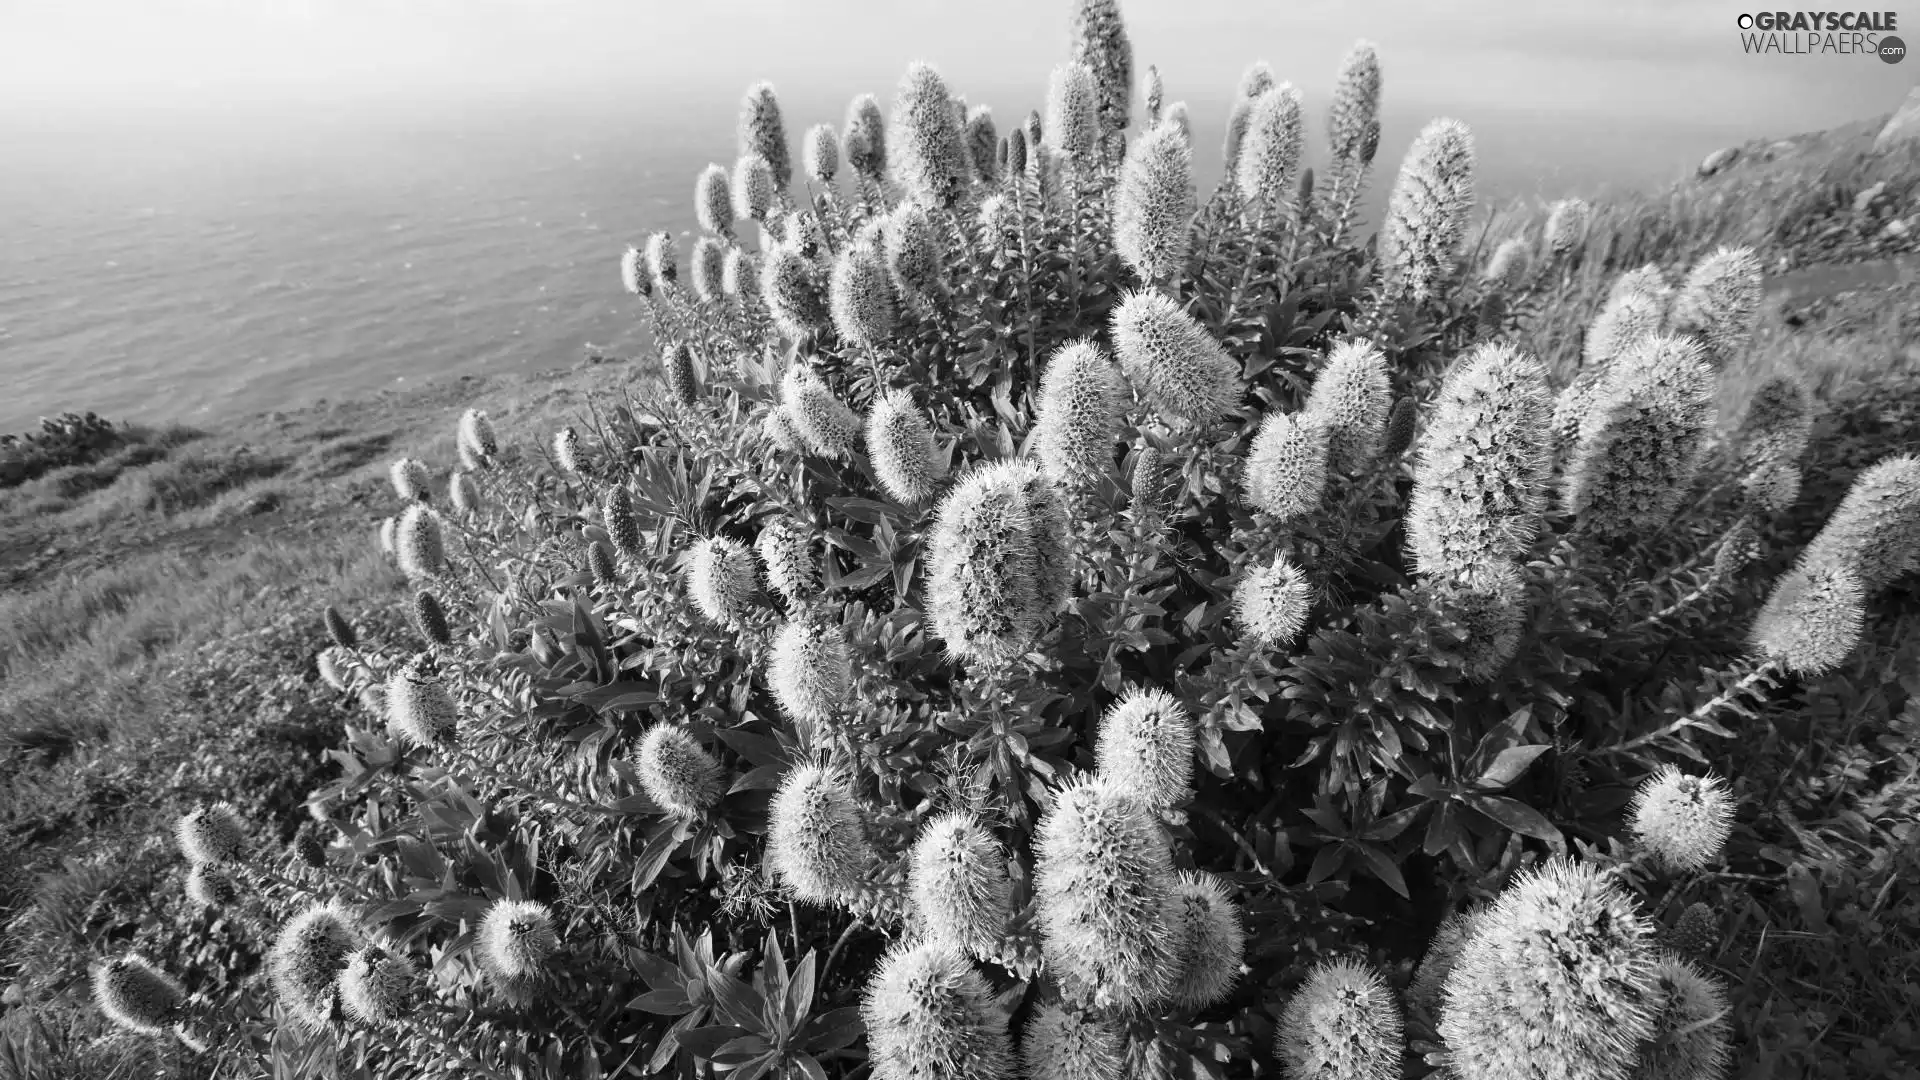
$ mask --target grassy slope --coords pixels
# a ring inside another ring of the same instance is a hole
[[[179,905],[179,871],[158,840],[176,807],[207,797],[235,798],[291,833],[304,790],[325,774],[342,704],[314,679],[320,609],[330,602],[365,622],[396,622],[401,580],[375,550],[374,524],[395,506],[383,474],[391,459],[407,453],[443,467],[453,461],[453,419],[468,405],[489,409],[505,437],[528,443],[586,415],[588,392],[620,385],[635,372],[615,365],[523,378],[445,380],[414,391],[237,420],[220,432],[142,431],[111,459],[60,471],[0,495],[0,918],[13,920],[0,981],[77,1000],[86,990],[75,959],[99,951],[127,930],[117,912]],[[1854,195],[1885,178],[1900,213],[1913,213],[1914,153],[1878,160],[1864,152],[1873,128],[1864,125],[1803,139],[1771,162],[1752,155],[1724,175],[1600,209],[1588,259],[1552,289],[1529,343],[1564,368],[1614,271],[1653,260],[1678,268],[1720,243],[1755,243],[1771,264],[1882,259],[1912,250],[1851,213]],[[1749,1066],[1777,1060],[1778,1075],[1817,1074],[1816,1064],[1873,1064],[1886,1045],[1920,1051],[1920,1038],[1894,1021],[1920,1004],[1896,989],[1920,952],[1920,920],[1914,900],[1861,908],[1887,946],[1849,980],[1839,957],[1805,922],[1804,893],[1759,891],[1726,954],[1733,980]],[[1805,798],[1817,818],[1786,827],[1770,809],[1751,826],[1803,848],[1822,845],[1827,889],[1917,880],[1912,835],[1872,829],[1837,846],[1821,840],[1843,806],[1904,807],[1908,822],[1920,797],[1900,775],[1897,733],[1920,731],[1914,706],[1898,721],[1843,701],[1852,742],[1807,755],[1768,741],[1745,764],[1780,774],[1779,803]],[[1776,297],[1749,367],[1728,379],[1731,403],[1755,380],[1784,367],[1803,371],[1835,401],[1896,372],[1920,372],[1912,325],[1920,283],[1890,262],[1889,282],[1841,295]],[[1861,437],[1850,419],[1822,445],[1912,439],[1920,423]],[[37,1011],[75,1035],[97,1031],[86,1009]],[[1539,224],[1516,211],[1494,215],[1489,236]],[[1839,492],[1808,491],[1814,527]]]

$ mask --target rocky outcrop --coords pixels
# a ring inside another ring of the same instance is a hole
[[[1915,87],[1892,115],[1875,139],[1874,150],[1880,152],[1900,143],[1920,137],[1920,87]]]

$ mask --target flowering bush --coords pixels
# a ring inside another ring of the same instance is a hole
[[[1759,280],[1750,252],[1717,252],[1671,290],[1657,267],[1630,272],[1594,318],[1581,369],[1561,387],[1515,343],[1532,272],[1578,255],[1590,220],[1585,203],[1558,206],[1539,245],[1501,246],[1484,272],[1462,266],[1474,193],[1472,132],[1453,119],[1430,123],[1401,163],[1375,246],[1361,243],[1355,209],[1378,150],[1379,59],[1364,42],[1341,65],[1324,184],[1308,169],[1301,95],[1257,66],[1234,107],[1222,187],[1200,199],[1184,112],[1148,68],[1139,120],[1132,50],[1114,3],[1083,0],[1045,109],[999,128],[922,63],[908,69],[888,119],[870,96],[802,142],[802,198],[775,90],[757,83],[743,101],[737,164],[702,171],[688,280],[666,232],[625,253],[621,276],[659,346],[660,393],[607,407],[589,431],[507,432],[469,411],[444,499],[428,462],[394,463],[399,509],[379,537],[412,583],[412,634],[365,635],[331,609],[322,675],[365,705],[310,807],[325,840],[277,860],[230,807],[210,807],[180,823],[180,847],[205,904],[248,890],[274,908],[264,993],[214,1003],[142,957],[110,959],[99,981],[102,1007],[146,1036],[361,1075],[830,1077],[953,1078],[1247,1075],[1249,1061],[1299,1077],[1386,1077],[1438,1066],[1465,1080],[1533,1075],[1717,1077],[1727,1054],[1722,989],[1687,954],[1703,931],[1687,883],[1711,871],[1728,836],[1729,794],[1696,764],[1778,685],[1835,667],[1855,648],[1871,597],[1914,566],[1920,527],[1920,460],[1894,457],[1868,470],[1799,563],[1775,584],[1755,577],[1756,550],[1798,483],[1808,405],[1793,383],[1772,384],[1731,439],[1717,435],[1712,390],[1752,339]],[[1435,938],[1430,950],[1370,945],[1373,928],[1399,922]],[[1752,631],[1734,643],[1699,628],[1731,620]]]

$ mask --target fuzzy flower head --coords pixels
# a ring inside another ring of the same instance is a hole
[[[1474,201],[1474,143],[1467,127],[1455,119],[1437,119],[1424,128],[1403,161],[1378,238],[1383,290],[1391,300],[1424,303],[1440,294],[1454,269]]]
[[[1092,152],[1099,134],[1096,110],[1097,89],[1092,71],[1082,64],[1071,63],[1055,67],[1050,77],[1044,133],[1050,148],[1076,162],[1085,161]]]
[[[109,1020],[121,1027],[143,1035],[164,1035],[187,999],[185,992],[179,983],[138,954],[129,953],[116,959],[95,965],[91,972],[92,991],[96,1004]]]
[[[560,944],[552,913],[546,905],[535,901],[501,899],[495,901],[483,916],[477,932],[477,945],[482,965],[492,977],[503,980],[520,980],[537,978],[544,973],[549,962],[559,950]]]
[[[1125,1040],[1123,1032],[1111,1022],[1097,1015],[1049,1002],[1036,1008],[1028,1023],[1021,1049],[1021,1057],[1028,1077],[1044,1077],[1050,1080],[1125,1080]]]
[[[1751,647],[1763,658],[1778,663],[1790,673],[1813,678],[1839,668],[1858,643],[1864,627],[1866,595],[1857,572],[1843,564],[1810,561],[1803,555],[1801,564],[1778,579],[1750,634]]]
[[[731,204],[730,217],[766,223],[775,201],[776,189],[773,171],[766,159],[758,154],[750,153],[741,156],[737,159],[729,186]]]
[[[190,865],[230,865],[238,862],[246,850],[246,837],[244,823],[231,803],[219,802],[194,809],[178,819],[175,830],[178,846]]]
[[[848,642],[840,625],[822,619],[796,618],[785,623],[776,634],[768,660],[767,681],[782,711],[799,723],[822,727],[847,708],[852,676]]]
[[[842,337],[871,349],[891,338],[897,319],[897,301],[893,284],[884,257],[870,246],[852,246],[842,250],[831,275],[829,295],[833,323]]]
[[[1077,0],[1072,13],[1070,54],[1074,63],[1088,69],[1094,85],[1094,109],[1099,132],[1109,134],[1124,131],[1129,125],[1134,79],[1133,51],[1116,0]]]
[[[1170,281],[1185,268],[1190,246],[1190,228],[1198,207],[1189,141],[1175,125],[1160,125],[1149,130],[1129,147],[1114,200],[1114,245],[1118,254],[1144,283]]]
[[[1237,177],[1240,159],[1244,149],[1245,138],[1250,125],[1255,99],[1243,97],[1235,100],[1230,109],[1222,150],[1224,174],[1228,177]],[[1238,191],[1236,183],[1234,190]]]
[[[861,893],[878,870],[879,856],[868,839],[861,814],[845,784],[826,770],[816,765],[799,765],[788,772],[770,802],[765,861],[796,900],[819,905],[845,904]]]
[[[225,910],[236,903],[239,897],[238,888],[232,878],[209,865],[201,864],[192,866],[187,876],[184,887],[185,896],[194,907],[215,911]]]
[[[1006,151],[1005,158],[1005,169],[1010,182],[1016,182],[1025,175],[1029,151],[1027,136],[1024,127],[1015,126],[1005,138]]]
[[[1178,1007],[1197,1010],[1209,1007],[1224,999],[1238,980],[1245,947],[1245,931],[1241,912],[1218,877],[1202,872],[1182,872],[1167,899],[1167,922],[1176,942],[1175,951],[1179,974],[1169,995]]]
[[[760,296],[761,266],[758,257],[740,247],[731,247],[726,251],[722,267],[722,288],[729,296],[738,298],[744,305]]]
[[[1038,922],[1049,969],[1060,978],[1069,997],[1103,1007],[1134,1009],[1149,1007],[1167,999],[1180,971],[1180,937],[1169,923],[1166,898],[1177,886],[1167,837],[1144,804],[1102,780],[1078,780],[1058,790],[1039,825],[1035,840],[1037,863],[1034,878]]]
[[[1592,206],[1579,198],[1567,198],[1552,203],[1543,234],[1543,245],[1550,258],[1557,261],[1567,259],[1584,244],[1592,216]]]
[[[821,123],[811,126],[803,137],[802,148],[803,166],[809,179],[815,183],[825,186],[831,186],[839,169],[840,161],[840,147],[837,133],[831,124]]]
[[[690,258],[690,282],[695,295],[701,299],[711,301],[720,299],[724,294],[722,279],[727,244],[719,238],[703,235],[695,241]]]
[[[1584,342],[1582,375],[1591,373],[1594,379],[1604,378],[1609,365],[1647,339],[1661,334],[1664,320],[1664,303],[1658,296],[1642,291],[1628,291],[1609,301],[1589,327]]]
[[[1196,729],[1193,717],[1179,701],[1160,689],[1132,689],[1106,713],[1100,724],[1096,756],[1098,776],[1157,811],[1169,810],[1190,796],[1194,767]]]
[[[798,601],[817,593],[820,587],[819,563],[813,551],[813,537],[810,531],[797,522],[784,517],[772,520],[762,527],[755,541],[755,549],[764,568],[768,585],[791,601]]]
[[[1169,492],[1169,474],[1173,471],[1163,452],[1149,443],[1136,450],[1129,478],[1130,511],[1143,522],[1157,520],[1166,512]]]
[[[584,471],[581,442],[577,430],[570,426],[559,429],[555,434],[552,446],[554,460],[562,471],[578,474]]]
[[[389,729],[413,746],[443,746],[451,743],[458,737],[459,709],[441,681],[429,671],[429,657],[422,654],[406,664],[394,667],[386,683],[387,718]]]
[[[1347,958],[1320,962],[1286,1004],[1277,1031],[1276,1050],[1289,1080],[1399,1080],[1404,1049],[1402,1012],[1392,990],[1373,966]]]
[[[410,457],[404,457],[393,462],[389,469],[389,476],[393,489],[403,501],[410,503],[428,501],[431,497],[431,478],[425,463]]]
[[[842,149],[848,166],[862,180],[870,184],[879,184],[885,176],[887,164],[885,122],[878,99],[869,93],[855,98],[850,104],[843,128]]]
[[[1257,227],[1270,227],[1291,218],[1304,147],[1304,118],[1300,92],[1290,83],[1282,83],[1264,92],[1253,104],[1237,163],[1235,179],[1240,196]]]
[[[448,490],[449,501],[455,514],[459,516],[469,516],[478,512],[481,507],[481,499],[478,488],[470,472],[463,470],[455,470],[449,479]]]
[[[1160,123],[1163,115],[1164,101],[1164,89],[1161,76],[1156,65],[1148,65],[1142,87],[1142,99],[1146,126],[1152,128]]]
[[[1167,108],[1163,122],[1165,126],[1178,131],[1191,148],[1193,139],[1189,105],[1183,100],[1172,103]]]
[[[1363,155],[1370,128],[1377,132],[1381,87],[1381,74],[1376,45],[1370,41],[1360,40],[1353,45],[1343,59],[1337,78],[1328,116],[1328,137],[1335,162],[1370,162],[1371,154]]]
[[[439,515],[422,503],[413,503],[401,514],[395,528],[396,557],[402,571],[412,578],[432,577],[440,572],[446,564],[444,537]]]
[[[1064,507],[1036,464],[1028,460],[1010,459],[976,467],[958,482],[939,506],[927,545],[927,613],[931,626],[953,656],[978,663],[1002,663],[1026,652],[1052,615],[1066,603],[1071,585],[1066,552],[1067,521]]]
[[[1686,279],[1673,303],[1672,319],[1675,331],[1696,335],[1704,345],[1706,360],[1717,371],[1742,356],[1750,345],[1758,325],[1763,275],[1759,260],[1750,248],[1721,247],[1698,263]]]
[[[1528,1075],[1598,1079],[1631,1076],[1639,1046],[1653,1033],[1659,1002],[1651,925],[1637,909],[1633,898],[1600,869],[1557,857],[1510,886],[1476,925],[1444,985],[1444,999],[1438,1027],[1458,1075],[1471,1078],[1513,1076],[1516,1063],[1527,1062]]]
[[[1546,503],[1551,460],[1550,424],[1552,405],[1544,369],[1537,361],[1504,343],[1481,344],[1448,371],[1419,447],[1407,524],[1409,548],[1416,568],[1425,575],[1458,576],[1481,564],[1523,555],[1537,533]]]
[[[1316,376],[1303,413],[1321,423],[1327,434],[1327,467],[1349,472],[1369,464],[1378,453],[1387,423],[1391,402],[1391,390],[1385,355],[1374,343],[1363,339],[1345,339],[1334,345],[1321,371]]]
[[[1661,335],[1643,338],[1628,356],[1611,366],[1599,385],[1583,422],[1567,468],[1563,493],[1568,510],[1579,517],[1581,529],[1602,539],[1615,540],[1644,535],[1665,525],[1686,495],[1713,422],[1714,376],[1692,341]]]
[[[336,980],[359,942],[359,933],[345,910],[332,904],[319,904],[310,906],[283,926],[269,951],[265,962],[276,999],[293,1020],[310,1029],[322,1028],[331,1018],[336,998]]]
[[[1144,290],[1131,293],[1115,308],[1112,317],[1113,342],[1125,375],[1161,413],[1203,428],[1221,419],[1238,405],[1242,390],[1239,365],[1221,346],[1177,301],[1157,291]]]
[[[1531,268],[1531,250],[1525,236],[1513,236],[1500,242],[1488,260],[1480,278],[1491,293],[1504,294],[1516,291],[1526,279]]]
[[[733,235],[734,208],[730,175],[725,166],[714,163],[705,167],[696,179],[694,198],[696,220],[702,229],[719,237],[730,239]]]
[[[1000,958],[1013,914],[1012,886],[1008,875],[1006,850],[980,822],[966,813],[954,812],[935,818],[924,827],[910,852],[909,888],[915,909],[923,920],[928,937],[986,961]]]
[[[612,588],[618,585],[621,579],[617,561],[611,545],[603,541],[596,540],[587,546],[587,567],[595,583],[603,588]]]
[[[661,289],[677,281],[678,265],[677,243],[673,234],[663,231],[653,231],[646,237],[644,249],[648,273],[655,288]]]
[[[323,610],[323,622],[330,637],[340,648],[350,650],[356,648],[358,643],[357,636],[350,623],[336,607],[329,605]]]
[[[1696,777],[1682,772],[1670,763],[1661,767],[1641,783],[1629,808],[1629,826],[1639,849],[1661,865],[1676,871],[1705,869],[1721,853],[1731,832],[1735,801],[1722,780],[1712,774]]]
[[[1381,456],[1395,461],[1410,448],[1415,438],[1419,424],[1417,405],[1412,396],[1403,396],[1394,403],[1389,413],[1382,440]]]
[[[487,411],[470,408],[463,412],[457,427],[457,440],[461,447],[484,462],[498,457],[499,449],[496,433]]]
[[[620,268],[623,290],[630,294],[650,297],[653,291],[652,282],[646,270],[645,255],[641,248],[629,244],[622,254]]]
[[[1641,1048],[1635,1080],[1722,1080],[1729,1064],[1730,1012],[1725,991],[1719,980],[1683,957],[1663,952],[1655,961],[1655,984],[1660,1003],[1651,1040]]]
[[[657,723],[640,740],[634,759],[635,772],[644,793],[669,813],[679,818],[691,820],[700,818],[718,802],[724,790],[722,767],[684,728],[668,723]]]
[[[1288,646],[1296,639],[1304,627],[1313,599],[1313,591],[1304,574],[1281,555],[1268,564],[1247,569],[1235,589],[1233,599],[1235,620],[1243,636],[1261,645],[1272,648]]]
[[[1803,552],[1800,565],[1812,568],[1848,568],[1869,596],[1915,568],[1920,559],[1920,456],[1909,454],[1885,458],[1859,474],[1820,532]]]
[[[887,268],[902,295],[930,300],[943,289],[945,274],[940,245],[926,210],[916,204],[903,204],[886,217],[882,234]]]
[[[671,398],[684,406],[694,406],[699,399],[699,384],[691,347],[683,341],[674,344],[666,350],[663,359],[665,382]]]
[[[750,154],[757,155],[768,163],[775,186],[784,191],[791,183],[791,162],[782,114],[772,83],[762,80],[750,86],[742,101],[738,125],[738,153],[743,157]]]
[[[1647,264],[1620,274],[1609,288],[1606,302],[1610,303],[1629,292],[1643,292],[1660,300],[1663,312],[1671,305],[1673,291],[1658,264]]]
[[[931,423],[915,404],[910,390],[896,389],[886,392],[875,400],[866,425],[866,443],[875,474],[888,495],[906,506],[921,505],[933,499],[942,478]]]
[[[1320,507],[1326,486],[1329,450],[1329,431],[1319,415],[1309,412],[1290,414],[1275,412],[1266,414],[1251,444],[1242,477],[1246,504],[1286,523],[1309,515]]]
[[[1477,929],[1477,919],[1484,914],[1485,908],[1468,911],[1457,911],[1448,915],[1437,928],[1414,974],[1406,995],[1408,1007],[1422,1014],[1431,1016],[1441,1003],[1442,988],[1467,941]]]
[[[958,201],[969,183],[967,160],[961,130],[945,82],[932,66],[918,61],[910,67],[901,82],[895,100],[892,124],[898,135],[891,163],[909,201],[925,210],[948,208]]]
[[[887,954],[866,990],[861,1009],[866,1028],[868,1051],[876,1080],[1012,1080],[1014,1059],[1006,1015],[997,1004],[990,985],[959,950],[943,943],[904,943]]]
[[[1043,374],[1030,447],[1048,478],[1068,490],[1090,486],[1112,468],[1113,450],[1123,419],[1126,392],[1118,369],[1100,346],[1089,338],[1065,344],[1055,351]]]
[[[759,289],[775,322],[781,331],[794,341],[802,341],[830,325],[831,315],[827,294],[819,277],[815,264],[791,244],[781,243],[768,252],[762,265]]]
[[[782,403],[798,432],[810,450],[823,457],[844,458],[858,451],[861,438],[861,425],[857,416],[833,394],[822,379],[803,363],[795,363],[788,368],[781,386]]]
[[[732,625],[746,614],[758,590],[758,573],[754,555],[746,545],[729,537],[717,536],[699,540],[690,552],[687,567],[687,590],[695,604],[706,617],[723,625]]]
[[[603,523],[617,552],[632,558],[642,554],[642,535],[630,492],[623,486],[613,486],[604,496],[601,509]]]
[[[369,944],[353,951],[339,976],[340,1001],[346,1013],[360,1023],[375,1027],[396,1027],[408,1013],[422,981],[418,967],[405,956],[374,944]]]
[[[982,105],[971,108],[963,125],[963,137],[973,168],[973,178],[982,184],[995,184],[999,178],[1001,164],[997,155],[999,138],[990,107]]]

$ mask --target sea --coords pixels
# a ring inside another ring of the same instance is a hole
[[[539,372],[580,364],[589,350],[623,355],[643,341],[637,309],[618,284],[620,252],[653,228],[671,229],[690,247],[694,177],[706,163],[733,161],[735,95],[662,106],[652,102],[592,100],[490,101],[482,108],[342,107],[0,111],[0,431],[29,430],[41,416],[91,411],[113,420],[216,426],[222,416],[302,406],[461,373]],[[1721,125],[1579,125],[1518,107],[1462,116],[1476,131],[1483,205],[1665,184],[1713,149],[1749,134]],[[1197,171],[1204,191],[1216,182],[1228,102],[1193,102]],[[1427,116],[1411,110],[1386,115],[1372,210],[1377,213],[1399,158]],[[792,142],[808,124],[841,119],[846,100],[784,100]],[[1041,103],[1035,87],[1001,100],[979,93],[1006,125]]]

